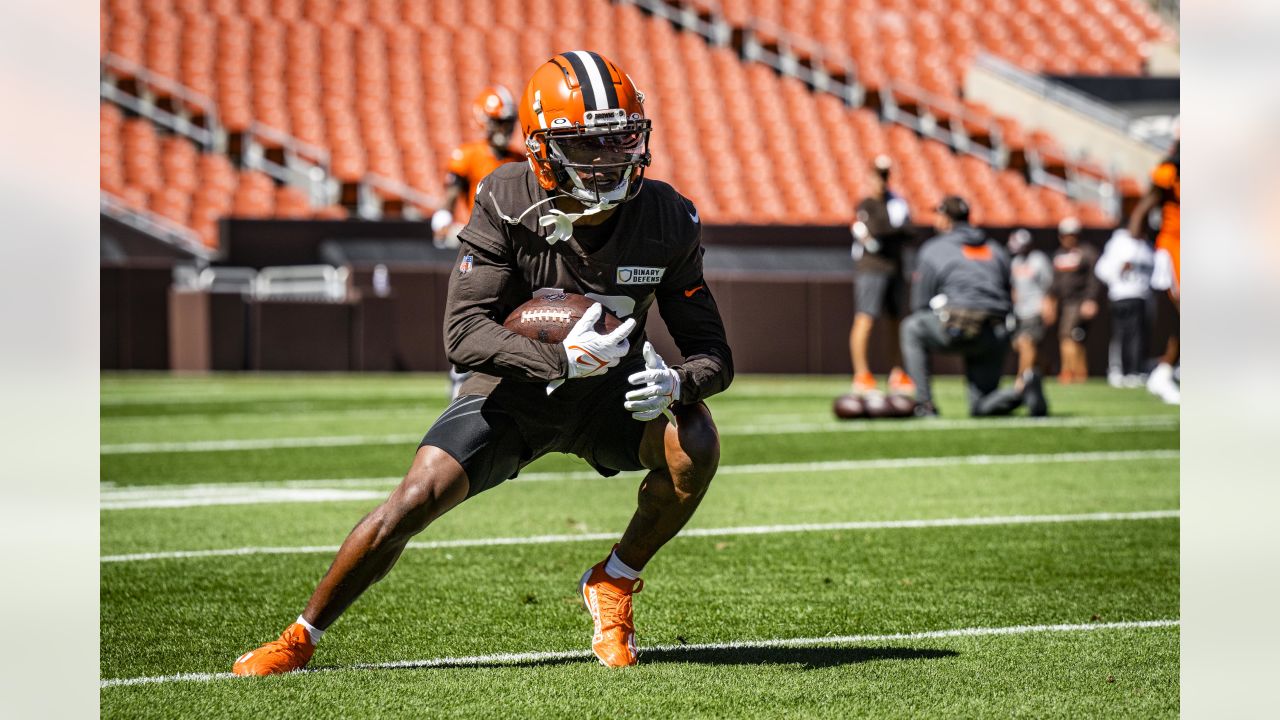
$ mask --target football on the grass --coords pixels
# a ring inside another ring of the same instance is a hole
[[[887,396],[887,403],[890,408],[889,417],[912,417],[917,403],[915,399],[909,396],[898,394],[891,394]]]
[[[856,419],[866,417],[866,413],[864,405],[859,396],[852,394],[846,394],[837,397],[833,404],[833,411],[837,418],[842,419]]]
[[[596,302],[582,295],[571,293],[556,293],[536,297],[515,309],[503,323],[504,327],[525,337],[547,343],[561,343],[587,309]],[[606,334],[621,326],[621,321],[606,308],[594,328],[597,333]]]

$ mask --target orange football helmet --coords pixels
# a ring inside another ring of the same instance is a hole
[[[644,169],[651,163],[648,142],[652,122],[644,117],[644,94],[636,89],[630,77],[609,60],[594,52],[577,50],[556,55],[538,68],[530,79],[518,108],[529,161],[542,188],[572,197],[589,206],[604,209],[633,198],[642,186]]]
[[[473,112],[476,123],[482,127],[486,127],[490,120],[503,121],[511,121],[516,118],[517,113],[513,96],[507,88],[501,85],[492,85],[484,89],[473,101]]]
[[[514,99],[509,90],[501,85],[493,85],[484,89],[473,102],[473,113],[476,123],[486,131],[486,135],[491,145],[496,148],[506,148],[512,136],[517,115]]]

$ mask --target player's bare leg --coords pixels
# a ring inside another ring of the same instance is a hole
[[[696,509],[707,489],[718,465],[719,457],[718,435],[708,409],[701,403],[675,409],[676,425],[661,416],[647,424],[641,444],[640,460],[649,470],[639,489],[637,510],[613,553],[588,571],[581,581],[582,595],[595,624],[592,648],[602,664],[611,667],[622,667],[635,664],[637,660],[631,598],[643,586],[638,575],[655,553],[682,529]]]
[[[439,448],[424,446],[418,450],[412,466],[401,483],[381,505],[361,520],[347,537],[330,567],[314,592],[302,616],[318,628],[326,628],[371,585],[384,577],[398,559],[409,540],[446,512],[466,499],[469,484],[465,471],[453,458]]]
[[[869,314],[860,312],[855,314],[854,320],[850,333],[850,350],[854,373],[853,386],[855,392],[868,392],[875,390],[875,383],[869,370],[868,353],[868,347],[870,334],[875,324],[875,318]]]
[[[1058,380],[1063,383],[1072,383],[1083,379],[1083,375],[1079,374],[1081,365],[1080,354],[1080,345],[1071,339],[1061,339],[1060,344],[1060,358],[1061,368]]]
[[[1025,335],[1019,335],[1015,343],[1018,356],[1018,373],[1019,377],[1025,376],[1026,371],[1035,369],[1037,350],[1036,345],[1030,336]]]
[[[1168,403],[1175,404],[1180,404],[1180,387],[1175,378],[1174,368],[1178,365],[1180,352],[1179,339],[1177,335],[1172,335],[1168,340],[1164,352],[1161,356],[1159,362],[1149,375],[1147,382],[1147,389]],[[1173,302],[1175,310],[1179,309],[1178,295],[1170,291],[1169,296]]]
[[[703,403],[673,409],[678,425],[671,425],[664,416],[648,423],[640,450],[641,462],[650,470],[639,487],[638,506],[617,548],[618,557],[634,569],[642,569],[658,550],[679,532],[693,514],[710,484],[719,462],[719,439],[710,412]]]
[[[311,628],[323,632],[369,587],[386,575],[398,559],[410,539],[439,517],[465,499],[469,488],[469,481],[463,468],[443,450],[425,445],[418,450],[413,463],[402,482],[381,505],[362,519],[349,534],[310,599],[301,617]],[[232,672],[244,675],[264,675],[300,669],[310,658],[317,638],[303,624],[295,623],[279,639],[238,658]]]
[[[908,374],[904,371],[901,350],[900,330],[901,320],[895,316],[886,316],[885,329],[889,347],[889,355],[892,365],[888,382],[888,389],[892,393],[914,396],[916,392],[916,387]]]

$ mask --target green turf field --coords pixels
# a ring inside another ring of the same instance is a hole
[[[960,384],[944,378],[938,387],[943,420],[835,422],[830,400],[845,388],[845,378],[743,377],[709,403],[722,435],[721,471],[689,528],[652,561],[635,602],[641,666],[611,672],[589,658],[591,622],[577,599],[578,576],[605,554],[633,511],[638,474],[599,479],[577,458],[549,455],[506,484],[466,503],[423,533],[394,570],[330,630],[306,673],[247,681],[226,675],[236,656],[275,636],[296,617],[348,529],[396,484],[425,429],[446,404],[446,381],[440,375],[180,377],[106,374],[101,393],[101,702],[105,717],[633,717],[1176,716],[1178,709],[1178,413],[1141,390],[1049,384],[1052,418],[979,421],[964,417]]]

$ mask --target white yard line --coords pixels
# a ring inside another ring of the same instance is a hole
[[[214,491],[204,489],[194,492],[154,493],[130,496],[126,493],[104,493],[100,506],[100,510],[116,510],[195,507],[221,505],[266,504],[281,504],[373,500],[385,498],[386,493],[378,491],[318,488],[313,489],[267,488],[254,488],[238,489],[231,485],[225,485]]]
[[[1026,417],[916,421],[912,420],[895,420],[777,424],[730,425],[720,431],[723,436],[817,433],[877,432],[913,432],[990,429],[1078,428],[1103,431],[1146,431],[1176,428],[1180,419],[1175,416],[1125,416],[1109,418],[1092,417],[1030,418]],[[115,443],[100,445],[101,455],[262,450],[292,448],[406,444],[421,441],[421,433],[382,434],[206,440],[194,441]]]
[[[675,654],[719,650],[822,647],[837,645],[875,644],[922,640],[1019,635],[1037,633],[1059,633],[1180,627],[1179,619],[1081,624],[1055,624],[996,627],[977,627],[904,633],[788,638],[698,644],[650,646],[639,648],[642,662],[646,652]],[[511,653],[398,661],[299,671],[304,674],[366,670],[456,668],[500,665],[513,665],[562,660],[590,660],[593,656],[589,650]],[[229,672],[217,673],[186,673],[163,676],[101,679],[100,688],[181,682],[205,682],[237,678]]]
[[[814,523],[684,529],[676,538],[741,536],[791,533],[1012,525],[1057,523],[1134,521],[1179,518],[1180,510],[1166,510],[1077,514],[1025,515],[952,518]],[[245,556],[291,554],[329,554],[338,551],[336,544],[323,546],[247,547],[203,550],[169,551],[101,556],[100,563],[112,563],[233,556]],[[616,540],[618,533],[582,533],[531,536],[460,539],[408,543],[408,549],[435,549],[571,543],[575,542]]]
[[[152,486],[104,486],[101,491],[101,510],[115,510],[160,507],[187,507],[231,504],[309,502],[329,500],[368,500],[365,494],[323,496],[305,494],[305,490],[330,490],[336,492],[341,488],[392,488],[401,481],[399,477],[374,478],[316,479],[285,481]],[[1179,459],[1179,450],[1156,450],[917,457],[785,463],[728,465],[718,468],[717,475],[781,474],[785,473],[915,469],[940,467],[1142,461]],[[595,471],[571,471],[567,472],[538,472],[521,475],[514,481],[525,482],[601,479]],[[626,479],[637,477],[640,473],[623,473],[616,478]]]

